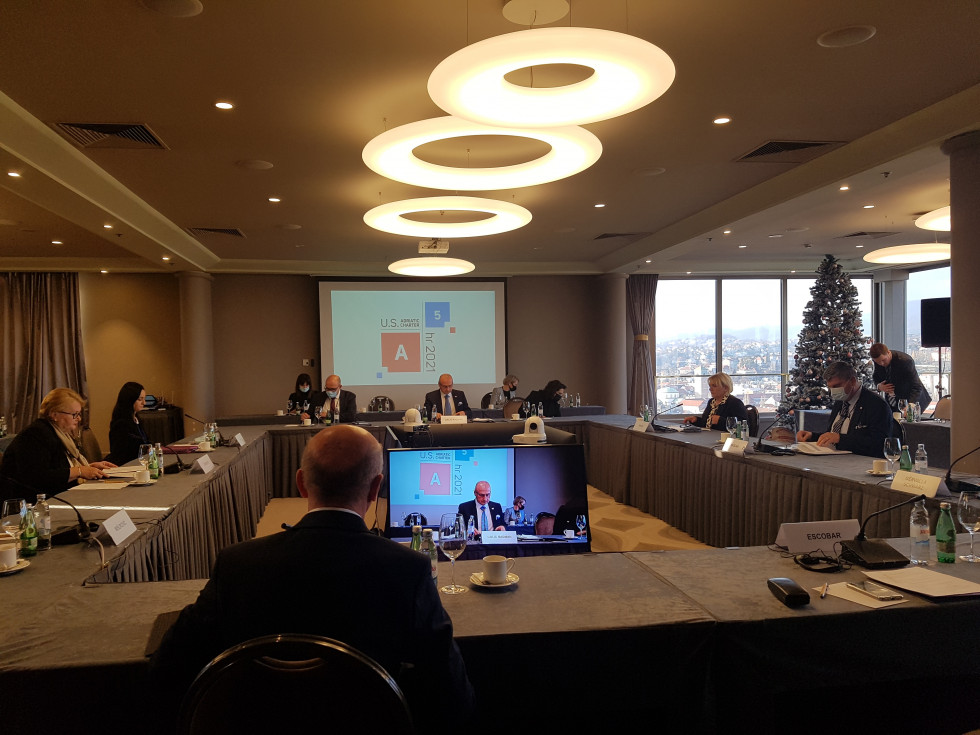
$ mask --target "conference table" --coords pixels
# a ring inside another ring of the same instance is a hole
[[[788,576],[811,588],[826,578],[804,570],[768,547],[782,521],[843,517],[905,497],[864,476],[868,458],[716,457],[716,433],[662,434],[630,432],[631,417],[602,416],[554,421],[586,441],[590,483],[638,507],[648,505],[692,525],[688,532],[715,546],[749,546],[753,548],[567,555],[518,559],[519,584],[504,590],[473,589],[465,595],[444,598],[477,690],[495,704],[515,699],[548,726],[653,717],[658,724],[710,732],[751,726],[757,733],[782,731],[781,715],[809,707],[816,713],[835,713],[848,686],[868,694],[901,692],[934,722],[935,709],[925,698],[950,681],[967,683],[980,667],[974,626],[980,598],[936,602],[917,598],[891,609],[869,611],[838,599],[812,601],[807,609],[785,609],[765,588],[768,576]],[[155,619],[194,600],[220,547],[253,537],[258,518],[289,463],[278,451],[307,442],[317,427],[245,426],[226,429],[226,436],[242,433],[245,448],[220,448],[209,454],[216,466],[209,474],[169,474],[152,487],[75,489],[63,494],[90,519],[104,519],[124,506],[139,528],[121,547],[107,546],[103,566],[97,548],[78,544],[41,553],[23,573],[0,578],[0,702],[8,732],[27,726],[18,716],[34,717],[38,694],[57,691],[60,696],[45,698],[45,720],[51,728],[104,729],[104,720],[78,723],[78,715],[112,692],[113,716],[140,718],[146,650]],[[949,733],[980,726],[971,698],[949,715]],[[980,565],[959,564],[941,571],[980,582]],[[907,514],[903,509],[897,522],[880,525],[895,537],[907,534]],[[74,514],[54,500],[54,526],[66,524]],[[457,579],[466,579],[481,562],[458,562]],[[854,580],[862,575],[854,568],[832,578]],[[449,566],[440,564],[440,583],[448,582]],[[366,427],[383,437],[384,425]]]

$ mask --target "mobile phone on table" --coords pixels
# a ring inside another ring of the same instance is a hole
[[[878,600],[883,601],[903,599],[903,595],[895,591],[870,580],[865,580],[855,583],[847,583],[847,587],[872,597]]]

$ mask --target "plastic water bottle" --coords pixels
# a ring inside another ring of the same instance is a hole
[[[438,583],[438,560],[437,547],[434,541],[432,529],[427,528],[422,530],[422,538],[420,551],[428,556],[430,560],[431,570],[431,575],[434,582]]]
[[[473,516],[469,516],[467,523],[467,539],[472,541],[475,537],[475,521]]]
[[[541,417],[545,416],[544,412],[544,408],[543,403],[539,401],[537,405],[537,415]]]
[[[579,393],[576,393],[575,400],[575,404],[576,408],[581,406],[581,398]]]
[[[45,551],[51,549],[51,518],[49,506],[45,494],[38,494],[36,503],[34,507],[35,521],[37,526],[38,538],[38,551]]]
[[[937,559],[941,563],[954,563],[956,559],[956,535],[955,526],[951,514],[951,506],[949,502],[940,502],[940,516],[936,528]]]
[[[930,541],[929,515],[923,499],[914,504],[910,518],[910,560],[913,565],[928,565],[929,561]]]
[[[919,443],[915,456],[915,473],[926,473],[928,465],[928,457],[923,443]]]

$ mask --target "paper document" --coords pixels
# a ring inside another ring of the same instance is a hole
[[[799,442],[793,447],[800,453],[812,455],[826,455],[849,454],[852,452],[845,450],[838,450],[828,446],[821,446],[814,442]]]
[[[900,569],[871,571],[865,572],[866,576],[881,583],[907,590],[929,597],[942,597],[980,594],[980,584],[961,579],[948,574],[930,570],[920,567],[910,567]]]
[[[143,469],[143,466],[126,466],[120,467],[110,468],[103,470],[103,475],[111,477],[131,477],[135,475],[135,473]]]
[[[874,609],[886,607],[904,603],[910,601],[906,598],[895,600],[880,600],[868,595],[849,588],[845,582],[834,583],[829,585],[827,594],[839,598]],[[819,599],[819,593],[822,589],[822,586],[811,588],[818,593],[817,596]]]

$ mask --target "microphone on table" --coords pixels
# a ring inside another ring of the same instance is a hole
[[[913,496],[907,500],[890,507],[880,510],[869,515],[862,524],[859,532],[853,541],[840,541],[842,549],[840,559],[871,569],[885,569],[905,566],[909,563],[909,559],[883,540],[870,540],[866,538],[865,529],[869,520],[874,517],[895,509],[927,499],[925,495]]]
[[[166,455],[168,448],[175,457],[176,463],[168,466],[164,466],[163,469],[164,474],[173,474],[178,473],[189,468],[189,466],[183,463],[178,452],[169,446],[163,448]]]
[[[207,425],[206,423],[188,414],[184,413],[184,416],[206,427]],[[226,441],[220,431],[219,429],[217,432],[219,440],[219,445],[226,446]]]
[[[980,449],[980,446],[963,455],[951,463],[944,477],[944,482],[951,493],[955,492],[951,486],[951,472],[953,467],[962,460],[969,456]],[[969,484],[972,490],[976,487],[971,483],[964,483],[961,481],[956,481],[957,489],[962,484]]]
[[[776,448],[763,445],[763,438],[768,431],[780,421],[781,417],[777,415],[776,419],[771,422],[765,429],[759,432],[755,448],[756,452],[770,453],[775,451]]]
[[[683,402],[682,402],[662,411],[658,410],[654,415],[650,422],[653,429],[658,432],[677,432],[676,428],[672,427],[657,425],[656,422],[657,417],[661,414],[683,406]]]
[[[67,527],[59,529],[52,533],[51,539],[52,545],[68,545],[77,543],[88,540],[94,532],[98,531],[99,524],[91,522],[85,522],[79,510],[71,503],[58,495],[53,495],[51,499],[56,499],[72,508],[75,511],[78,522],[75,527]]]

